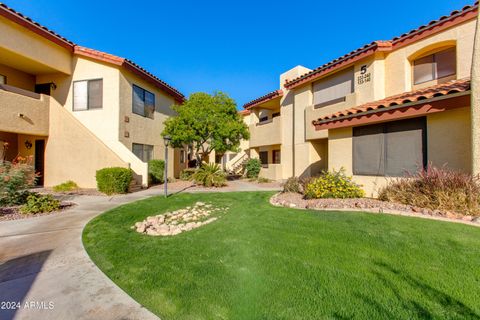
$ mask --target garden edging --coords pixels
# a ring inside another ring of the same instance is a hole
[[[416,212],[412,210],[399,210],[388,208],[375,207],[371,208],[360,208],[338,207],[312,207],[307,205],[309,200],[301,199],[305,202],[305,206],[299,206],[293,202],[284,199],[282,200],[277,197],[285,193],[278,192],[269,199],[270,204],[277,207],[285,207],[297,209],[323,211],[335,211],[358,212],[363,212],[381,214],[400,215],[410,217],[415,217],[440,221],[459,223],[473,226],[480,227],[480,217],[474,218],[468,217],[472,220],[465,220],[461,218],[450,218],[448,217],[430,214],[425,214],[420,212]],[[332,201],[336,199],[328,199]],[[302,196],[299,193],[298,196]]]

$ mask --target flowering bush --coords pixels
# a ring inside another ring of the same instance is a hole
[[[323,171],[320,176],[311,180],[305,187],[305,196],[307,199],[330,198],[357,198],[364,197],[364,192],[360,187],[360,186],[353,182],[351,178],[345,175],[344,168],[339,171]]]
[[[28,188],[34,185],[37,177],[34,168],[31,164],[32,160],[31,157],[27,158],[17,157],[14,161],[10,162],[6,161],[0,161],[0,205],[16,205],[25,203],[28,193]]]
[[[379,200],[390,201],[433,210],[450,211],[466,215],[480,215],[480,177],[452,170],[445,167],[439,168],[429,165],[427,169],[423,169],[414,174],[408,174],[406,178],[401,178],[393,180],[385,187],[379,191]]]

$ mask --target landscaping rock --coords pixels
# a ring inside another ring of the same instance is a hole
[[[304,208],[321,210],[338,209],[364,210],[366,211],[384,213],[384,212],[417,215],[446,218],[458,221],[462,221],[480,224],[480,217],[469,216],[461,215],[454,212],[426,209],[397,203],[382,201],[377,199],[369,198],[337,199],[304,199],[302,194],[295,193],[279,193],[271,198],[271,203],[278,206],[282,206],[292,208]]]
[[[171,236],[186,232],[210,223],[216,221],[219,217],[210,217],[212,213],[225,213],[228,208],[224,207],[215,207],[211,204],[207,204],[203,202],[198,202],[192,207],[188,207],[156,216],[149,216],[144,220],[136,223],[131,227],[138,232],[153,236]]]

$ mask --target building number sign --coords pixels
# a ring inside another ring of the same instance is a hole
[[[357,84],[360,85],[371,81],[371,74],[367,69],[367,65],[363,65],[360,70],[360,74],[357,78]]]

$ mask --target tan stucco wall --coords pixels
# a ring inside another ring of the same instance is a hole
[[[49,103],[50,97],[44,95],[40,95],[40,99],[36,99],[19,94],[0,90],[0,130],[19,133],[43,135],[48,135],[49,113]],[[23,113],[23,117],[19,116]]]
[[[250,147],[255,147],[267,145],[278,144],[282,143],[282,136],[281,117],[274,117],[270,122],[262,124],[250,124],[249,128],[251,136],[250,139]]]
[[[9,132],[4,132],[0,131],[0,160],[4,159],[8,161],[12,161],[18,154],[18,138],[17,134]],[[8,143],[8,147],[6,151],[6,154],[3,153],[3,145],[4,141]]]
[[[2,63],[33,74],[42,73],[54,72],[58,71],[67,74],[71,74],[72,69],[71,58],[71,52],[64,48],[9,20],[3,17],[0,17],[0,51],[0,55]]]
[[[84,126],[70,113],[64,108],[54,101],[53,101],[50,108],[50,117],[51,121],[49,138],[46,146],[45,159],[45,186],[53,186],[62,183],[68,180],[74,180],[80,187],[89,188],[96,188],[96,182],[95,175],[97,170],[107,167],[128,167],[128,164],[121,159],[97,137]]]
[[[471,172],[471,134],[470,111],[469,107],[456,109],[431,115],[427,117],[428,155],[428,160],[432,162],[434,166],[441,166],[446,165],[450,168],[467,172]]]
[[[23,89],[28,90],[33,92],[35,88],[35,76],[31,74],[10,67],[0,63],[0,75],[6,76],[7,79],[6,84]]]
[[[76,56],[73,60],[74,68],[74,72],[72,76],[65,76],[61,74],[49,74],[37,76],[37,82],[55,82],[58,88],[52,92],[52,99],[64,107],[68,112],[101,141],[125,163],[129,164],[136,174],[135,178],[139,184],[148,185],[148,166],[134,155],[131,151],[131,147],[127,148],[119,139],[120,99],[120,70],[115,66]],[[91,79],[103,79],[103,108],[97,109],[82,111],[73,111],[73,81]]]
[[[470,161],[471,157],[470,144],[470,118],[469,107],[456,109],[427,116],[427,160],[436,166],[441,166],[446,165],[450,168],[467,172],[471,172],[471,166]],[[338,170],[343,167],[348,175],[352,175],[353,166],[352,145],[352,128],[342,128],[329,130],[328,148],[328,168]],[[379,189],[386,184],[389,178],[372,176],[353,176],[355,182],[361,184],[366,192],[367,196],[376,196]]]
[[[464,23],[429,37],[388,54],[385,60],[385,95],[389,96],[412,90],[412,71],[410,59],[425,51],[433,50],[438,47],[452,44],[456,44],[457,62],[457,79],[461,79],[470,76],[471,65],[472,61],[473,43],[475,28],[475,20],[471,20]]]
[[[153,85],[127,71],[121,70],[119,77],[120,90],[119,92],[120,96],[119,103],[120,103],[118,136],[120,141],[131,151],[133,143],[145,144],[154,146],[154,159],[164,159],[165,148],[161,133],[164,128],[164,121],[169,117],[175,115],[171,107],[175,103],[174,99]],[[154,119],[147,118],[132,112],[132,104],[133,84],[155,94],[155,108]],[[169,148],[169,164],[168,173],[169,177],[178,177],[178,170],[175,169],[175,161],[179,161],[179,157],[174,156],[175,152],[179,152]],[[125,137],[125,132],[129,132],[129,137]],[[128,122],[125,121],[125,117],[128,117]],[[176,163],[177,168],[180,163]]]

